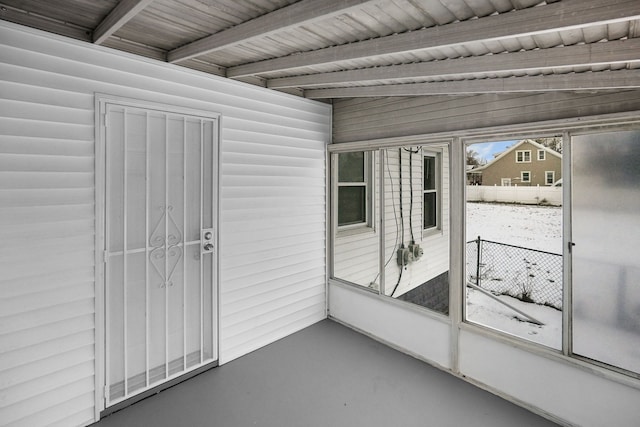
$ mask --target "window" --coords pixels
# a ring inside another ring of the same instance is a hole
[[[337,205],[338,213],[338,227],[361,225],[368,225],[370,212],[370,192],[369,188],[370,182],[370,165],[367,163],[370,158],[369,154],[364,152],[351,152],[338,154],[338,201]]]
[[[428,230],[438,228],[438,209],[439,211],[438,195],[439,173],[438,156],[434,154],[428,154],[423,157],[423,229]]]
[[[527,163],[531,162],[531,150],[517,150],[516,153],[516,162],[519,163]]]
[[[537,153],[538,153],[538,155],[537,159],[540,161],[544,161],[546,158],[546,151],[542,149],[539,149]]]
[[[511,186],[511,179],[509,178],[502,178],[501,181],[501,186]]]
[[[553,185],[555,182],[555,171],[545,171],[545,184],[548,185]]]
[[[527,183],[531,182],[531,175],[530,171],[521,171],[521,182],[523,183]]]

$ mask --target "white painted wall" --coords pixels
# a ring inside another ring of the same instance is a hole
[[[325,318],[325,147],[330,138],[330,106],[166,64],[55,36],[2,21],[0,30],[0,262],[0,425],[86,425],[95,419],[95,287],[94,266],[95,218],[94,95],[102,93],[152,102],[221,113],[220,310],[220,363],[224,363]]]

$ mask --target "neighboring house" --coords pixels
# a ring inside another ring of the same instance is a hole
[[[467,182],[473,185],[498,186],[509,186],[513,185],[524,186],[551,186],[562,177],[562,155],[530,139],[525,139],[508,148],[489,163],[485,165],[467,172]]]

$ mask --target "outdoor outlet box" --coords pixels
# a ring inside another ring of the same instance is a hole
[[[399,266],[404,266],[408,265],[411,261],[412,256],[410,250],[407,248],[399,248],[397,252],[397,262]]]
[[[414,243],[410,244],[408,248],[411,253],[412,258],[415,262],[416,261],[422,257],[423,253],[423,249],[417,244]]]

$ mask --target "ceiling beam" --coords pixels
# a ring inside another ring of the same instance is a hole
[[[348,11],[353,8],[360,7],[368,3],[372,3],[377,0],[303,0],[264,15],[172,50],[168,54],[168,61],[173,63],[210,53],[214,51],[235,45],[257,37],[263,37],[275,32],[328,18]]]
[[[435,78],[468,77],[478,73],[517,72],[565,67],[592,66],[606,64],[640,62],[640,38],[632,39],[518,52],[465,58],[386,66],[364,69],[312,74],[299,76],[272,79],[267,81],[267,87],[272,88],[303,87],[316,87],[346,84],[358,82],[410,79],[431,77]]]
[[[155,0],[121,0],[105,18],[98,24],[93,33],[93,43],[97,44],[101,44],[109,37],[147,6]]]
[[[591,91],[633,89],[640,88],[640,69],[627,70],[577,73],[522,77],[500,78],[442,82],[355,87],[328,89],[311,89],[304,92],[305,97],[313,99],[333,98],[380,97],[404,96],[443,95],[466,95],[488,93],[503,93],[565,91]]]
[[[535,35],[562,30],[582,28],[595,25],[640,19],[640,0],[618,0],[606,2],[599,0],[564,0],[555,3],[486,17],[413,31],[306,52],[297,53],[289,56],[231,67],[227,71],[227,77],[237,77],[256,74],[261,74],[309,66],[338,63],[351,60],[454,46],[471,42],[483,42]]]

